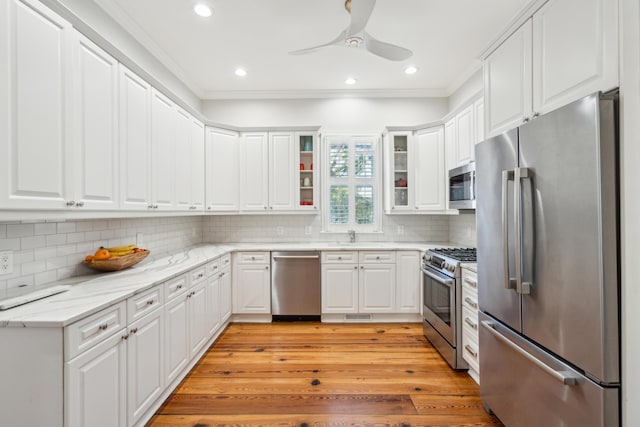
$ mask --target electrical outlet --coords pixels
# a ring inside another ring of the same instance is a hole
[[[6,251],[4,252],[0,252],[0,275],[10,274],[13,273],[13,251]]]
[[[140,248],[143,248],[144,246],[143,233],[139,232],[140,233],[136,233],[136,246]]]
[[[281,236],[282,235],[284,234],[284,230],[283,226],[277,226],[276,231],[277,235]]]
[[[306,227],[305,225],[305,229],[304,231],[305,235],[311,235],[312,233],[312,227],[311,225],[307,225]]]
[[[404,225],[398,225],[397,228],[397,234],[399,235],[403,235],[404,233]]]

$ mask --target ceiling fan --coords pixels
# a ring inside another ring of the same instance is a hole
[[[346,0],[345,4],[345,8],[351,15],[351,24],[333,40],[324,44],[304,49],[289,52],[289,54],[298,55],[310,53],[329,46],[343,46],[353,48],[363,48],[373,54],[392,61],[400,61],[405,60],[411,57],[413,53],[411,50],[375,39],[365,29],[376,2],[376,0]]]

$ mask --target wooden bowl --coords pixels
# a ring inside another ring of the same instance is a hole
[[[84,265],[96,270],[105,271],[119,271],[136,264],[140,262],[148,256],[150,252],[149,250],[142,251],[119,257],[101,260],[84,261]]]

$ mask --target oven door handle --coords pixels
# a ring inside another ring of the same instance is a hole
[[[429,270],[427,270],[424,266],[420,268],[422,272],[429,277],[445,285],[450,287],[454,285],[456,280],[447,278]]]

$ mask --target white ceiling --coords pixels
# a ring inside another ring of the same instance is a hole
[[[288,55],[290,51],[318,45],[334,39],[349,23],[349,16],[344,7],[344,0],[201,0],[213,7],[214,13],[210,18],[201,18],[192,11],[197,0],[94,0],[200,97],[204,99],[245,98],[311,97],[343,93],[358,93],[383,96],[446,96],[480,67],[478,55],[525,7],[530,0],[378,0],[366,30],[377,39],[412,49],[415,55],[407,61],[394,62],[380,58],[362,50],[339,47],[331,47],[303,56]],[[417,74],[409,76],[402,71],[409,63],[420,68]],[[243,78],[233,75],[237,67],[244,67],[249,74]],[[344,82],[348,75],[357,78],[357,85],[347,86]]]

